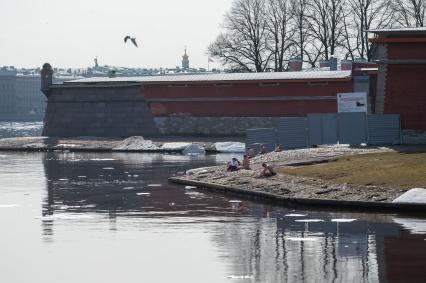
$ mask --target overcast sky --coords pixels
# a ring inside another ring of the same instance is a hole
[[[220,32],[224,14],[229,10],[232,0],[117,0],[0,0],[0,66],[9,65],[20,67],[39,67],[45,62],[51,63],[53,67],[87,67],[93,65],[93,59],[98,56],[99,64],[132,67],[174,67],[180,65],[184,47],[187,46],[191,67],[207,67],[207,46]],[[131,35],[137,38],[139,49],[129,44],[125,45],[123,39],[125,35]],[[214,62],[211,66],[218,66]]]

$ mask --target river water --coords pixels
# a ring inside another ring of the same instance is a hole
[[[425,282],[423,276],[426,265],[426,216],[307,209],[291,207],[287,208],[216,193],[169,184],[166,177],[191,168],[222,163],[231,157],[226,155],[191,157],[178,155],[107,153],[20,153],[0,152],[0,282],[103,282],[360,282]]]

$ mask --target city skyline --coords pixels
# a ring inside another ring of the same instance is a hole
[[[94,65],[93,59],[97,56],[100,65],[155,68],[180,66],[185,47],[189,55],[190,67],[199,68],[207,68],[208,62],[207,47],[221,31],[220,25],[232,2],[228,0],[208,1],[184,0],[177,3],[173,1],[166,1],[159,3],[147,1],[122,0],[119,4],[96,0],[85,2],[81,0],[71,2],[47,0],[40,2],[20,0],[14,1],[0,0],[0,23],[3,30],[0,36],[0,65],[11,65],[21,68],[40,67],[45,61],[55,66],[78,68],[90,67]],[[139,48],[124,43],[123,39],[127,34],[137,38]],[[210,68],[220,67],[218,62],[210,63]]]

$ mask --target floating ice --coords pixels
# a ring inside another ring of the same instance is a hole
[[[113,161],[117,159],[107,158],[95,158],[93,159],[88,159],[91,161]]]
[[[133,187],[124,187],[123,190],[132,190],[136,188]]]
[[[141,150],[155,150],[159,149],[158,146],[153,143],[152,140],[145,140],[143,137],[139,136],[134,136],[128,138],[124,140],[118,145],[114,148],[112,149],[117,150],[121,150],[125,151],[130,150],[136,150],[134,151]]]
[[[292,241],[317,241],[318,239],[319,238],[305,237],[307,238],[299,237],[286,237],[285,240]]]
[[[161,184],[149,184],[146,186],[151,187],[160,187],[163,185]]]
[[[305,217],[308,215],[306,214],[286,214],[285,217]]]
[[[87,178],[87,176],[78,176],[78,178]]]
[[[135,178],[140,176],[138,175],[133,175],[134,178],[135,176]]]
[[[353,222],[357,220],[358,219],[332,219],[331,222],[347,223]]]
[[[101,169],[105,170],[114,170],[114,168],[112,167],[105,167]]]
[[[152,194],[150,193],[145,192],[143,193],[135,193],[139,196],[143,196],[144,195],[148,196]]]
[[[184,149],[182,153],[185,155],[204,155],[206,152],[204,148],[200,146],[193,144],[191,144]]]
[[[64,178],[62,178],[57,180],[61,181],[68,181],[70,179]]]
[[[299,220],[295,220],[295,222],[303,222],[307,223],[314,222],[324,222],[324,220],[320,219],[297,219]]]
[[[16,204],[0,204],[0,208],[11,208],[19,206]]]
[[[227,279],[250,279],[254,278],[253,275],[229,275],[231,276],[226,276]]]
[[[229,203],[240,203],[243,201],[237,200],[229,200]]]
[[[193,189],[197,189],[197,187],[193,186],[185,186],[185,189],[189,189],[187,190]]]
[[[245,144],[240,142],[216,142],[214,145],[215,147],[218,152],[231,153],[244,153],[245,151]]]
[[[164,143],[161,148],[161,149],[165,150],[176,151],[181,151],[185,149],[187,147],[191,145],[191,143],[185,142],[173,142],[169,143]]]

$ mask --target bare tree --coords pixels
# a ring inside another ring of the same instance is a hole
[[[426,0],[393,0],[392,6],[395,12],[395,19],[401,26],[406,27],[424,27],[426,24]]]
[[[344,10],[345,0],[311,0],[309,5],[310,7],[309,22],[309,29],[315,39],[322,45],[325,59],[328,60],[330,56],[336,54],[338,48],[343,46],[344,34]]]
[[[292,38],[295,32],[295,30],[292,24],[292,15],[290,12],[290,5],[288,0],[268,0],[265,12],[266,23],[269,34],[270,42],[269,47],[273,55],[274,63],[274,71],[285,71],[285,62],[293,45],[294,45]]]
[[[249,71],[263,72],[268,66],[273,55],[268,47],[268,33],[264,8],[266,0],[236,0],[233,4],[230,12],[225,17],[225,22],[224,26],[225,32],[218,37],[208,48],[209,55],[220,59],[223,63],[231,66],[231,68]]]
[[[306,61],[304,56],[306,52],[307,46],[309,43],[309,37],[307,12],[308,6],[310,0],[290,0],[291,6],[291,11],[293,19],[294,27],[295,31],[294,42],[297,48],[296,53],[299,58],[303,61]]]
[[[388,28],[392,26],[392,22],[393,10],[389,4],[389,0],[347,0],[350,7],[349,12],[345,14],[344,21],[344,32],[345,40],[344,45],[347,52],[347,57],[351,57],[351,59],[358,57],[365,59],[370,60],[372,55],[372,50],[371,45],[368,41],[368,30],[373,29]]]

